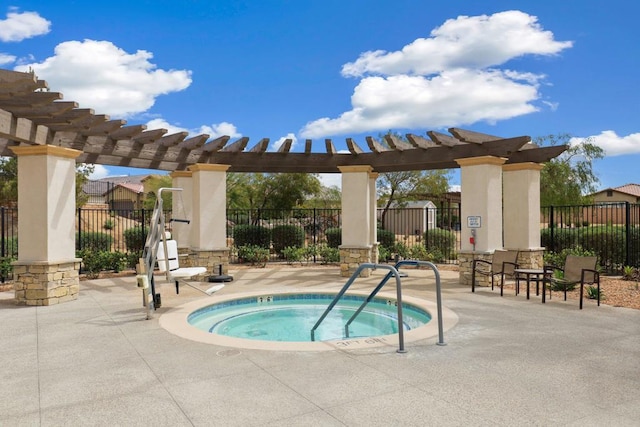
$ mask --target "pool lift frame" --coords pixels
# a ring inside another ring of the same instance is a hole
[[[395,277],[397,296],[397,306],[398,328],[399,346],[398,353],[406,353],[404,345],[404,326],[402,312],[402,301],[401,278],[403,276],[398,270],[402,265],[423,266],[429,267],[435,272],[437,307],[438,331],[439,336],[437,345],[441,346],[445,346],[442,315],[442,305],[440,275],[436,266],[431,262],[416,260],[403,260],[398,262],[393,266],[382,264],[364,263],[359,266],[332,301],[323,313],[311,330],[311,341],[315,341],[315,331],[345,293],[364,269],[385,269],[390,271],[374,289],[348,321],[345,325],[345,336],[349,337],[349,326],[365,307],[377,294],[384,285],[388,282],[391,277]]]
[[[149,230],[143,251],[143,255],[139,260],[136,276],[138,287],[143,289],[143,306],[146,307],[146,319],[151,319],[154,311],[161,305],[160,296],[155,291],[154,274],[154,267],[157,260],[158,246],[161,242],[164,247],[164,254],[168,253],[166,241],[165,226],[165,217],[163,209],[162,191],[180,192],[184,190],[181,188],[165,187],[159,189],[151,218]],[[170,222],[190,224],[190,220],[171,217]],[[213,294],[196,287],[185,281],[185,284],[210,296]],[[166,273],[168,279],[170,273],[168,256],[166,259]]]

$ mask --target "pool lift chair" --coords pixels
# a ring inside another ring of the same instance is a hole
[[[180,267],[178,259],[177,242],[171,239],[170,233],[165,232],[165,219],[163,210],[162,191],[181,192],[182,188],[159,188],[143,253],[138,263],[136,276],[138,287],[143,289],[143,304],[147,309],[147,319],[152,318],[152,312],[161,306],[160,294],[156,293],[154,279],[154,269],[157,261],[159,271],[165,273],[167,280],[175,282],[177,294],[179,291],[179,281],[205,294],[210,295],[223,288],[224,284],[215,285],[206,290],[193,285],[186,280],[206,272],[206,267]],[[173,218],[169,222],[179,222],[189,224],[190,220]]]

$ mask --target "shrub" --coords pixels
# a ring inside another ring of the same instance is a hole
[[[124,238],[126,247],[129,252],[139,252],[143,251],[146,240],[146,227],[144,231],[142,226],[137,226],[125,230],[123,233]]]
[[[382,229],[378,229],[377,232],[378,240],[381,246],[385,247],[385,248],[389,249],[393,248],[395,241],[395,235],[392,231]]]
[[[558,267],[562,268],[564,267],[567,255],[586,256],[593,256],[596,254],[594,252],[587,250],[583,248],[579,245],[567,248],[562,250],[558,253],[554,252],[546,252],[543,256],[544,264],[546,265]]]
[[[238,247],[238,256],[243,262],[247,262],[253,265],[258,265],[262,267],[266,266],[266,263],[269,259],[269,249],[264,248],[257,245],[245,245]]]
[[[340,254],[339,249],[328,246],[323,245],[318,247],[318,252],[322,259],[322,264],[336,263],[340,262]]]
[[[16,259],[12,257],[0,257],[0,277],[4,282],[4,280],[9,278],[9,279],[13,277],[13,268],[12,263]]]
[[[378,248],[378,258],[380,262],[385,262],[391,259],[391,251],[387,248],[383,246],[379,245]]]
[[[311,259],[319,254],[318,247],[315,245],[310,245],[304,248],[301,248],[302,257],[306,260],[307,264],[309,263]]]
[[[104,233],[98,232],[84,232],[82,233],[76,233],[76,241],[78,242],[78,246],[81,250],[100,251],[110,251],[113,240],[112,236]]]
[[[598,299],[598,296],[600,296],[600,300],[604,299],[603,291],[596,286],[595,286],[590,285],[586,287],[587,295],[588,299]]]
[[[329,228],[325,231],[327,242],[327,246],[331,248],[338,248],[342,244],[341,240],[342,234],[342,230],[338,226],[333,228]]]
[[[301,262],[303,258],[303,249],[298,247],[292,246],[288,246],[282,249],[282,254],[287,262],[287,263],[292,264],[296,262]]]
[[[407,245],[405,243],[401,242],[396,242],[393,246],[393,252],[398,258],[403,259],[407,259],[409,256],[409,249]]]
[[[107,230],[112,230],[114,227],[114,220],[110,219],[108,219],[104,221],[103,228]]]
[[[427,250],[431,251],[435,249],[439,250],[442,254],[449,254],[455,251],[456,237],[455,233],[450,231],[438,228],[427,230],[424,235],[424,240]]]
[[[18,239],[13,237],[9,237],[4,239],[4,252],[5,256],[17,258],[18,254]]]
[[[409,254],[408,258],[411,259],[415,260],[430,261],[431,259],[431,255],[424,246],[420,245],[414,245],[409,248]]]
[[[269,229],[265,227],[257,225],[244,224],[242,225],[238,225],[233,228],[233,233],[234,243],[237,247],[248,246],[257,246],[261,248],[269,249],[271,241],[271,233]]]
[[[100,271],[112,271],[119,272],[127,268],[129,259],[127,253],[118,252],[87,250],[82,250],[77,252],[77,256],[82,259],[82,271],[87,274],[87,278],[98,278]]]
[[[300,248],[304,246],[305,238],[305,233],[303,227],[292,225],[277,225],[271,231],[271,236],[274,250],[279,254],[283,254],[285,248],[290,246]]]

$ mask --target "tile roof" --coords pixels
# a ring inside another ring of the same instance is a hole
[[[629,183],[631,184],[626,184],[612,189],[612,190],[623,193],[638,197],[640,197],[640,184],[635,184]]]

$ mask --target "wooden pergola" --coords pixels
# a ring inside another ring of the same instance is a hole
[[[324,152],[312,152],[312,140],[306,139],[304,152],[291,152],[292,139],[286,139],[277,152],[267,152],[269,138],[263,138],[249,148],[249,137],[243,137],[233,141],[226,135],[211,140],[208,134],[191,136],[186,132],[168,134],[166,129],[147,130],[145,125],[126,125],[126,121],[95,113],[92,109],[78,107],[78,102],[64,101],[61,93],[49,91],[47,83],[37,78],[34,74],[0,70],[0,156],[14,156],[9,147],[22,146],[52,145],[82,151],[76,162],[173,171],[185,170],[193,164],[230,164],[229,172],[277,172],[338,173],[338,167],[367,164],[377,172],[386,172],[459,168],[455,160],[485,156],[507,158],[506,164],[531,162],[544,163],[562,153],[567,146],[540,147],[532,143],[529,136],[505,138],[454,128],[449,129],[450,135],[428,130],[425,136],[407,134],[408,143],[393,136],[386,136],[386,145],[370,136],[365,137],[367,150],[351,138],[345,140],[350,153],[338,153],[331,139],[324,139]]]

